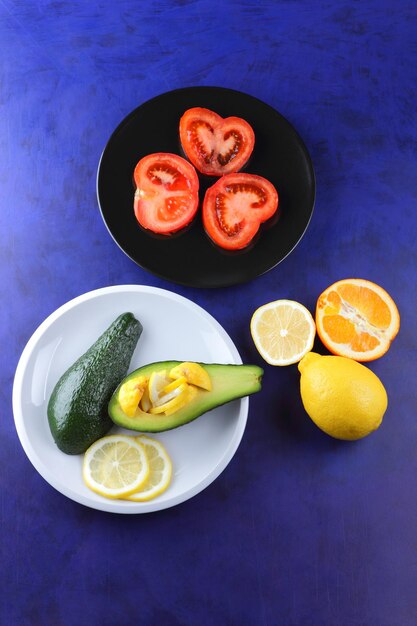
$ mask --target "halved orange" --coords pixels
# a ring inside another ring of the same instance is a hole
[[[361,362],[374,360],[385,354],[399,330],[400,324],[400,316],[394,301],[384,289],[370,281],[362,279],[344,279],[333,284],[324,291],[318,298],[316,309],[316,322],[317,332],[322,342],[331,353],[351,358]]]

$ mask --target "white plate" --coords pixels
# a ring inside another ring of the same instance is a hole
[[[150,362],[169,359],[238,364],[242,362],[237,350],[227,333],[211,315],[189,300],[169,291],[146,286],[127,285],[104,288],[84,294],[65,304],[47,318],[34,333],[24,349],[16,371],[13,392],[13,408],[16,427],[21,443],[30,461],[47,482],[64,495],[81,504],[104,511],[122,513],[142,513],[160,510],[179,504],[200,492],[219,476],[232,458],[241,440],[246,424],[249,403],[248,398],[232,402],[207,413],[189,424],[167,432],[153,435],[165,445],[173,461],[173,480],[167,491],[156,499],[145,503],[137,503],[106,499],[92,492],[84,485],[81,472],[82,457],[63,454],[54,443],[47,420],[47,406],[50,395],[57,381],[64,372],[99,336],[121,313],[131,311],[143,325],[143,331],[132,359],[130,371]],[[130,432],[114,427],[111,432]]]

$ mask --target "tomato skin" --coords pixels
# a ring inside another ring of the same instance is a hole
[[[223,176],[212,186],[207,190],[204,200],[202,214],[205,231],[214,243],[226,250],[241,250],[249,245],[259,230],[262,223],[268,220],[277,212],[279,200],[277,191],[271,182],[261,176],[243,173],[234,173]]]
[[[238,117],[231,117],[223,118],[213,111],[199,107],[194,107],[186,111],[180,119],[180,138],[183,151],[187,157],[200,173],[210,176],[219,176],[238,171],[244,166],[250,157],[254,147],[255,137],[253,129],[247,121]]]
[[[134,171],[134,179],[136,186],[134,201],[134,208],[136,219],[143,228],[158,234],[169,235],[182,229],[189,224],[197,212],[199,200],[198,192],[199,182],[197,174],[194,168],[188,161],[177,155],[169,153],[156,153],[145,156],[137,164]]]

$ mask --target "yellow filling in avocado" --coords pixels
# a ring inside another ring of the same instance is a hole
[[[138,406],[142,411],[155,415],[171,415],[191,402],[197,393],[197,387],[208,391],[212,389],[210,377],[206,370],[199,363],[185,362],[171,369],[167,374],[166,370],[153,372],[150,376],[139,376],[129,380],[120,387],[118,400],[122,410],[128,417],[134,417]]]
[[[128,381],[122,386],[119,392],[119,402],[122,409],[127,416],[133,417],[146,388],[148,383],[147,377],[143,376],[138,377]]]

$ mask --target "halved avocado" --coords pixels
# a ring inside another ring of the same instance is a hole
[[[170,415],[153,415],[143,412],[139,407],[133,417],[127,416],[122,410],[118,400],[120,387],[129,380],[143,375],[150,376],[153,371],[170,370],[181,363],[180,361],[166,361],[153,363],[142,367],[134,371],[122,381],[114,393],[109,403],[109,415],[115,424],[128,429],[144,432],[160,432],[172,429],[190,422],[206,412],[228,402],[260,391],[263,371],[260,367],[251,365],[199,364],[209,373],[212,383],[212,391],[198,389],[196,395],[187,405]]]

